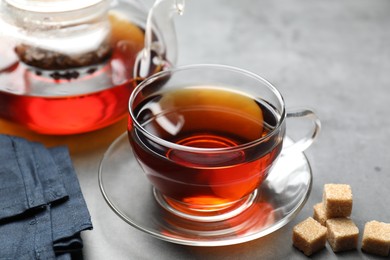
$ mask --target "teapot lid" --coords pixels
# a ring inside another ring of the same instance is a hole
[[[53,0],[49,1],[45,0],[5,0],[8,4],[22,10],[34,12],[49,13],[64,12],[77,10],[95,5],[101,2],[106,1],[104,0]]]

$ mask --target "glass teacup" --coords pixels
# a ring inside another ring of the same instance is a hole
[[[303,151],[314,141],[320,131],[320,121],[312,111],[305,109],[290,113],[286,112],[283,98],[277,89],[264,79],[245,70],[221,65],[193,65],[167,70],[150,77],[139,84],[130,97],[129,104],[129,113],[128,136],[135,156],[153,187],[154,196],[160,205],[171,213],[190,220],[207,222],[224,220],[239,214],[249,207],[261,191],[261,185],[267,176],[283,150],[283,141],[286,135],[286,117],[306,118],[313,122],[311,132],[286,149],[292,152]]]

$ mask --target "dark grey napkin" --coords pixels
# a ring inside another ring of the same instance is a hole
[[[0,176],[1,180],[0,187],[0,219],[18,215],[28,210],[43,206],[46,202],[44,198],[43,190],[38,175],[37,177],[38,172],[35,158],[30,147],[25,140],[11,137],[5,135],[1,135],[0,140]]]
[[[81,191],[80,186],[67,150],[65,147],[57,147],[55,148],[49,149],[57,166],[60,173],[60,178],[65,187],[69,197],[69,199],[60,204],[53,205],[51,210],[52,230],[54,251],[58,252],[63,252],[75,250],[82,248],[82,243],[80,235],[80,231],[92,228],[89,212]]]
[[[76,176],[67,148],[61,147],[46,149],[42,144],[30,142],[21,138],[4,135],[0,135],[0,259],[71,259],[71,252],[82,249],[82,240],[80,234],[82,230],[92,229],[91,219]]]

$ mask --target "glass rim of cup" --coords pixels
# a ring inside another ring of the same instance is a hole
[[[145,79],[136,86],[130,96],[128,103],[128,109],[131,120],[136,128],[150,139],[157,143],[166,147],[187,152],[202,153],[225,153],[241,151],[252,147],[275,135],[277,131],[282,125],[286,117],[286,112],[285,103],[282,95],[269,81],[258,75],[247,70],[232,66],[219,64],[194,64],[190,65],[186,65],[170,68],[167,69],[154,74]],[[149,132],[139,123],[135,116],[131,107],[136,96],[142,91],[145,86],[164,76],[180,71],[196,69],[200,69],[202,68],[221,69],[231,71],[245,75],[258,81],[268,87],[277,98],[281,105],[282,109],[276,126],[267,135],[249,142],[230,147],[216,148],[202,148],[183,145],[168,141]]]

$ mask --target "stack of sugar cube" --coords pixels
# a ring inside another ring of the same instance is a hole
[[[310,255],[324,248],[327,240],[334,252],[338,252],[356,249],[358,244],[359,233],[359,229],[351,219],[352,206],[353,202],[352,195],[352,191],[350,185],[344,184],[325,184],[323,194],[323,201],[313,206],[314,211],[313,218],[309,218],[295,226],[293,232],[293,245],[303,252],[306,255]],[[390,248],[390,224],[383,223],[375,221],[371,221],[366,224],[363,235],[362,246],[362,250],[368,253],[376,254],[385,256],[389,254]]]

